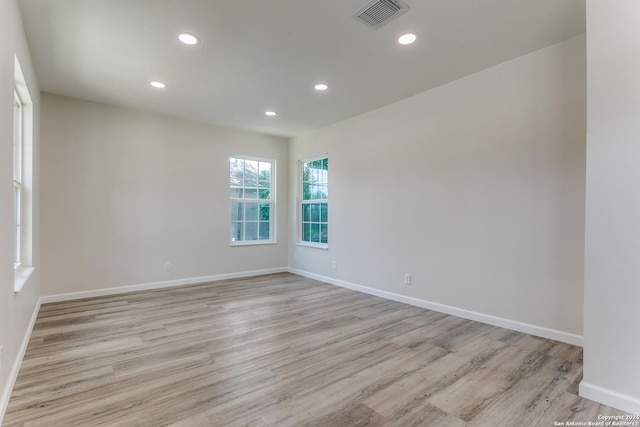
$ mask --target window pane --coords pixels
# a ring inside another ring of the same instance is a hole
[[[16,92],[14,91],[13,132],[13,179],[17,182],[22,183],[22,164],[21,166],[22,158],[22,106],[19,98]]]
[[[21,237],[20,228],[21,212],[20,208],[21,204],[21,188],[19,184],[14,183],[14,193],[13,193],[14,211],[14,265],[21,263],[20,248],[20,243]]]
[[[259,224],[259,240],[270,240],[270,222],[266,221],[260,221]]]
[[[258,240],[258,222],[246,222],[245,225],[245,240]]]
[[[245,160],[244,183],[246,187],[252,187],[257,188],[258,172],[258,163],[260,162],[249,160]]]
[[[308,172],[308,180],[310,183],[314,183],[316,178],[315,174],[315,170],[313,167],[313,163],[312,161],[309,165]]]
[[[321,159],[304,163],[303,176],[303,200],[315,200],[323,197],[323,190],[317,185],[322,182],[324,171],[321,170],[323,162]]]
[[[258,178],[260,182],[264,185],[267,185],[267,187],[270,187],[271,179],[271,163],[267,162],[259,162],[259,171]]]
[[[244,219],[244,213],[243,215],[244,207],[244,203],[236,202],[232,202],[232,209],[231,213],[232,221],[240,221]]]
[[[242,187],[244,179],[244,159],[230,158],[230,186],[237,186]]]
[[[245,188],[244,193],[244,198],[247,199],[257,199],[258,194],[258,190],[255,188]]]
[[[310,204],[306,203],[308,204],[303,204],[302,207],[303,214],[302,215],[302,220],[305,222],[307,222],[311,220],[311,209]]]
[[[321,161],[315,161],[314,164],[314,182],[316,183],[320,183],[322,178],[321,163]]]
[[[326,203],[321,203],[321,210],[320,221],[325,223],[328,222],[328,204]]]
[[[304,222],[302,225],[303,232],[302,233],[303,235],[302,240],[305,241],[311,241],[310,232],[310,223]]]
[[[326,199],[328,194],[327,187],[327,185],[325,184],[320,184],[322,185],[318,185],[318,199]]]
[[[311,213],[311,221],[314,222],[319,222],[320,220],[320,204],[315,203],[310,205]]]
[[[271,208],[270,204],[261,204],[260,207],[260,220],[263,221],[268,221],[271,219],[270,212],[270,208]]]
[[[327,184],[321,184],[323,185],[318,185],[318,199],[327,199],[328,197],[328,188]]]
[[[245,203],[245,219],[248,221],[257,221],[259,216],[259,207],[258,203]]]
[[[303,185],[303,200],[310,200],[311,198],[311,194],[310,185],[308,182],[304,182]]]
[[[239,222],[232,222],[231,225],[231,241],[235,242],[244,240],[242,230],[243,232],[243,223]]]
[[[321,224],[320,227],[320,242],[323,243],[328,243],[328,228],[327,224]]]
[[[325,183],[318,183],[320,179],[317,182],[303,183],[303,200],[311,200],[326,199],[328,196],[328,185]]]
[[[259,189],[258,192],[259,199],[265,200],[270,199],[270,190],[268,189]]]
[[[326,185],[327,183],[327,171],[323,170],[319,170],[318,184]]]
[[[234,198],[243,198],[243,189],[241,188],[236,187],[232,187],[230,190],[231,197]]]
[[[320,242],[320,233],[319,224],[315,223],[311,223],[310,225],[311,229],[310,232],[311,238],[311,242]]]

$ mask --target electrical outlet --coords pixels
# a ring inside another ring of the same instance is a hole
[[[172,265],[171,261],[165,261],[164,266],[164,270],[167,271],[171,270]]]
[[[331,267],[334,270],[338,269],[337,268],[337,262],[336,260],[332,260]]]
[[[411,274],[409,273],[405,273],[404,280],[404,284],[407,285],[411,285]]]

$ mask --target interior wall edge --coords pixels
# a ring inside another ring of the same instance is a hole
[[[289,268],[289,272],[337,286],[345,288],[390,300],[471,320],[524,333],[573,345],[583,347],[583,336],[572,333],[544,327],[495,316],[438,303],[418,298],[402,295],[328,277],[305,271],[293,268]]]
[[[584,398],[592,400],[602,404],[616,408],[633,414],[640,415],[640,400],[631,396],[617,392],[613,390],[593,384],[593,383],[583,380],[579,386],[579,395]]]
[[[35,306],[28,326],[25,331],[25,334],[23,338],[17,355],[14,361],[7,381],[0,397],[0,425],[1,425],[8,406],[12,391],[19,373],[21,365],[29,343],[30,339],[40,308],[40,301],[38,300]]]

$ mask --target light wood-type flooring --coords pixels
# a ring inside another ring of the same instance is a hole
[[[105,426],[331,426],[554,426],[554,422],[597,421],[597,416],[625,413],[576,396],[582,373],[582,352],[581,348],[378,298],[283,272],[279,274],[42,305],[2,426],[90,427]]]

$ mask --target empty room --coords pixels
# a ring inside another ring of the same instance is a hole
[[[635,0],[234,0],[1,0],[0,5],[0,391],[0,423],[3,427],[68,426],[557,426],[588,425],[640,427],[640,30],[640,3]]]

